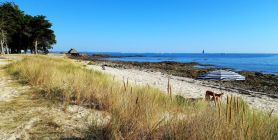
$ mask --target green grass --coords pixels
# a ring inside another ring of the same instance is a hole
[[[204,101],[200,101],[193,103],[180,97],[171,97],[153,87],[128,85],[125,81],[115,81],[110,76],[97,71],[87,69],[81,65],[74,63],[68,59],[52,58],[45,56],[30,56],[8,66],[8,72],[29,84],[35,87],[39,90],[38,94],[42,94],[45,98],[62,102],[66,106],[70,104],[76,104],[108,112],[111,116],[110,124],[105,125],[97,124],[94,122],[87,122],[92,124],[84,132],[84,137],[91,139],[186,139],[278,139],[278,120],[276,116],[269,116],[269,114],[251,110],[244,102],[236,98],[229,101],[227,105],[219,105],[209,104]]]

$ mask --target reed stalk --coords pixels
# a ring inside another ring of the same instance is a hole
[[[169,88],[170,93],[170,97],[172,100],[172,86],[170,84],[170,90]]]
[[[128,88],[129,84],[129,81],[127,77],[127,84],[126,84]]]
[[[236,106],[237,108],[236,103],[236,97],[234,95],[233,99],[233,103],[234,113],[238,112],[237,111],[237,110]]]
[[[218,102],[217,106],[218,108],[218,113],[219,111],[218,115],[219,113],[219,119],[221,116],[221,104],[220,103],[222,102]]]
[[[123,81],[124,91],[128,90],[127,89],[126,84],[124,79]]]
[[[229,116],[229,112],[230,106],[229,108],[230,105],[229,96],[227,96],[226,109],[226,120],[228,120]]]
[[[169,96],[170,92],[170,77],[168,77],[167,88],[167,93]]]
[[[230,103],[229,108],[229,123],[233,122],[232,121],[232,114],[233,110],[232,112],[233,106],[232,108],[233,100],[233,96],[231,96],[230,99],[230,101],[229,105]]]
[[[236,103],[237,113],[240,113],[240,105],[239,107],[240,101],[238,96],[237,99]]]
[[[76,101],[77,99],[76,104],[79,105],[80,105],[81,101],[81,93],[79,91],[77,94],[77,98]]]
[[[213,94],[213,96],[215,107],[217,106],[217,103],[215,94]]]
[[[271,116],[274,111],[274,109],[272,109],[268,115],[270,118]]]

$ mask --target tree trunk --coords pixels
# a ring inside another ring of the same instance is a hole
[[[0,41],[1,47],[1,54],[2,54],[6,53],[4,51],[4,41],[2,40]]]
[[[38,52],[37,45],[38,47],[38,41],[36,39],[35,44],[35,54],[39,53]]]
[[[10,54],[10,50],[6,42],[5,41],[5,46],[6,54]]]
[[[1,54],[5,54],[4,47],[5,39],[5,35],[3,30],[1,30],[1,42],[0,40],[1,48]]]

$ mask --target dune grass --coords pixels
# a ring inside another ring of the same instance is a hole
[[[217,105],[203,101],[192,102],[179,96],[169,96],[155,88],[147,86],[139,86],[129,85],[127,81],[115,81],[110,76],[94,70],[90,70],[79,64],[76,64],[67,59],[56,58],[52,58],[45,56],[29,56],[20,61],[10,64],[7,69],[9,73],[19,78],[23,81],[37,88],[43,96],[49,99],[59,101],[65,105],[74,104],[80,105],[95,109],[106,111],[112,116],[109,125],[98,124],[94,122],[89,122],[88,129],[84,131],[84,137],[90,139],[278,139],[278,121],[277,117],[267,113],[258,112],[251,109],[240,99],[233,97],[228,98],[227,104]]]

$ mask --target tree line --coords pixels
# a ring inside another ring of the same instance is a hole
[[[54,31],[51,29],[52,25],[43,15],[33,16],[26,14],[22,11],[19,8],[16,4],[10,2],[0,3],[0,54],[17,53],[21,53],[23,50],[25,53],[29,51],[32,53],[48,53],[48,49],[51,49],[53,44],[57,43],[56,42]]]

